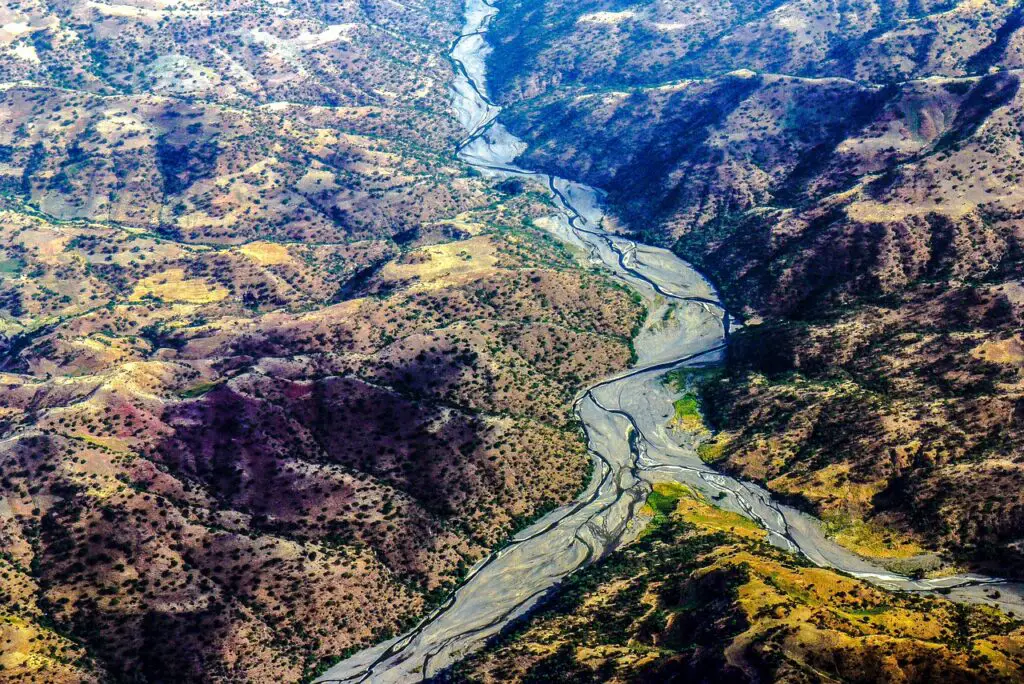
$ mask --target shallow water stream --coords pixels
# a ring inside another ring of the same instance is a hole
[[[602,266],[642,295],[650,309],[649,322],[635,342],[639,360],[635,367],[600,381],[579,395],[574,408],[583,425],[595,468],[591,483],[575,502],[556,509],[514,537],[510,544],[479,562],[447,601],[406,634],[360,652],[331,668],[318,682],[414,682],[434,675],[476,648],[531,608],[566,576],[637,537],[645,521],[637,516],[655,481],[681,481],[715,499],[717,506],[743,514],[765,527],[773,544],[803,555],[817,565],[836,568],[886,588],[928,592],[943,588],[956,600],[999,604],[1005,609],[1024,613],[1021,586],[977,575],[959,575],[938,580],[915,581],[880,568],[825,538],[816,519],[775,501],[764,488],[717,473],[698,458],[693,444],[667,429],[676,396],[661,380],[671,368],[719,363],[733,322],[708,281],[670,251],[637,243],[602,230],[601,193],[587,185],[518,168],[513,162],[527,147],[496,120],[501,109],[488,98],[486,86],[487,27],[499,10],[483,0],[467,0],[464,29],[448,53],[457,74],[452,86],[454,111],[468,134],[458,154],[485,175],[533,177],[548,186],[559,212],[539,225],[585,253],[593,264]],[[1000,601],[985,596],[985,587],[1000,583]]]

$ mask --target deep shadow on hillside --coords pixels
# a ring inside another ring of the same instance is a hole
[[[712,457],[721,468],[757,481],[824,517],[838,537],[868,555],[887,557],[886,534],[896,549],[908,535],[919,544],[1003,574],[1024,572],[1017,546],[1024,525],[1024,467],[1024,342],[1019,333],[1024,317],[1024,198],[1018,192],[1024,169],[1021,27],[1014,3],[856,3],[838,8],[789,1],[756,8],[730,3],[712,9],[631,2],[575,4],[507,1],[496,25],[495,57],[510,127],[530,144],[525,163],[603,187],[620,227],[650,242],[669,245],[716,281],[729,305],[750,322],[731,349],[728,375],[705,390],[706,407],[719,434]],[[851,541],[869,528],[872,540]]]

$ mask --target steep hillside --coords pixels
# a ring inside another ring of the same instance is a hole
[[[1024,342],[1018,333],[1024,320],[1024,222],[1021,61],[1024,33],[1019,5],[1011,2],[727,4],[530,2],[507,1],[494,29],[500,38],[492,61],[512,129],[530,144],[525,163],[603,186],[621,228],[673,248],[715,279],[732,308],[752,323],[733,345],[728,376],[705,389],[705,405],[721,434],[713,455],[718,466],[759,481],[829,519],[843,541],[857,528],[899,530],[962,561],[999,567],[999,572],[1024,573],[1018,542],[1023,534]]]
[[[540,512],[571,498],[585,482],[589,458],[568,408],[581,383],[629,364],[629,337],[644,312],[625,290],[586,270],[531,223],[552,209],[546,196],[517,187],[498,190],[452,158],[459,132],[448,108],[450,68],[442,52],[461,21],[461,3],[93,2],[25,2],[0,9],[0,496],[0,677],[6,681],[297,681],[349,651],[402,629],[440,599],[467,567]]]
[[[852,0],[841,2],[779,1],[761,4],[743,1],[708,4],[697,0],[670,2],[666,0],[549,0],[504,0],[500,5],[502,12],[491,34],[498,51],[492,61],[491,83],[509,101],[529,98],[558,88],[647,86],[676,80],[713,78],[741,69],[811,78],[841,77],[864,83],[887,83],[935,76],[954,77],[1024,67],[1024,45],[1021,40],[1022,14],[1018,4],[1008,0],[961,2],[954,0]]]
[[[158,682],[173,672],[179,680],[299,678],[305,668],[398,629],[439,598],[465,568],[536,511],[571,498],[583,483],[588,458],[567,409],[579,384],[629,363],[628,337],[640,310],[625,292],[578,270],[558,248],[530,229],[483,230],[474,216],[459,221],[477,236],[414,249],[390,260],[365,286],[378,294],[313,307],[290,293],[289,277],[315,297],[317,261],[308,246],[255,243],[210,254],[157,243],[135,242],[157,273],[128,281],[121,295],[78,315],[65,315],[21,338],[4,374],[3,537],[12,568],[35,586],[34,599],[57,632],[78,637],[116,677],[137,671]],[[69,230],[32,220],[18,234],[23,239],[49,230],[71,243],[27,254],[26,269],[57,260],[87,261],[87,251]],[[246,302],[243,289],[282,299],[270,311]],[[32,604],[14,604],[11,617],[27,618]],[[96,226],[80,230],[95,236],[110,232]]]
[[[557,599],[480,654],[455,667],[444,680],[455,682],[683,682],[988,682],[1019,681],[1024,665],[1020,652],[1024,636],[1020,623],[990,608],[960,606],[940,599],[891,595],[834,572],[808,567],[765,543],[763,532],[742,516],[724,513],[676,484],[659,485],[648,501],[653,521],[644,538],[567,581]]]
[[[377,2],[273,3],[247,2],[109,4],[93,2],[28,2],[2,11],[0,73],[5,84],[0,99],[0,179],[5,187],[57,219],[92,219],[154,231],[189,242],[240,242],[257,236],[306,241],[335,241],[353,236],[394,235],[455,208],[457,194],[444,158],[458,134],[448,111],[446,84],[451,70],[439,51],[460,22],[461,3],[391,5]]]

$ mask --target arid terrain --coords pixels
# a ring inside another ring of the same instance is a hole
[[[553,238],[551,214],[576,208],[529,177],[484,175],[456,153],[466,136],[453,103],[452,42],[464,25],[462,1],[25,0],[0,6],[0,680],[16,682],[307,682],[333,664],[403,632],[447,599],[473,566],[535,520],[587,491],[596,448],[573,408],[582,391],[644,359],[643,339],[700,319],[724,337],[730,320],[701,277],[682,277],[696,296],[642,296],[579,249]],[[694,0],[498,0],[485,83],[506,127],[527,144],[516,164],[607,190],[603,229],[671,250],[705,274],[743,326],[731,334],[724,365],[635,383],[621,405],[639,412],[649,396],[680,395],[664,419],[605,411],[606,444],[624,444],[618,464],[636,465],[634,438],[658,435],[668,459],[679,448],[820,518],[828,538],[884,568],[915,578],[970,572],[1024,579],[1024,8],[1013,0],[784,0],[767,4]],[[951,681],[1024,681],[1022,617],[992,608],[1000,590],[983,586],[981,603],[882,589],[775,547],[763,527],[678,482],[650,485],[613,480],[628,543],[562,581],[536,612],[506,629],[483,651],[440,675],[443,681]],[[671,253],[628,245],[660,281]]]
[[[707,274],[749,326],[733,340],[727,374],[704,388],[703,405],[719,435],[704,452],[716,466],[757,481],[825,519],[840,541],[909,570],[931,570],[937,563],[926,551],[1001,574],[1024,573],[1019,541],[1024,538],[1024,383],[1024,260],[1024,150],[1022,146],[1024,41],[1021,7],[1016,2],[884,2],[744,4],[518,1],[507,2],[494,27],[493,82],[499,84],[507,125],[530,145],[524,163],[603,187],[620,229],[672,248]]]
[[[966,607],[938,598],[887,594],[843,575],[813,567],[764,543],[764,532],[744,517],[724,512],[684,487],[669,485],[657,487],[647,502],[651,523],[641,540],[569,580],[552,602],[538,612],[531,621],[509,632],[486,652],[455,666],[446,682],[759,682],[772,681],[799,682],[938,682],[1019,681],[1024,674],[1024,632],[1019,623],[988,607]]]
[[[27,3],[3,8],[0,109],[0,309],[2,396],[0,456],[0,665],[4,681],[296,681],[347,652],[400,630],[441,599],[469,565],[538,513],[572,498],[585,482],[589,458],[568,409],[581,384],[629,364],[629,338],[643,311],[628,291],[583,268],[531,222],[551,210],[547,196],[521,186],[488,184],[452,157],[459,133],[449,111],[444,46],[458,26],[462,5],[362,3]]]

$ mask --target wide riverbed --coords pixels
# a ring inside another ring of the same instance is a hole
[[[412,682],[431,677],[476,648],[533,607],[567,575],[636,538],[645,521],[637,516],[654,482],[670,480],[685,483],[715,499],[718,506],[745,515],[765,527],[773,543],[803,555],[816,564],[840,569],[886,588],[913,591],[949,589],[951,599],[993,603],[985,594],[985,586],[1000,581],[971,574],[917,582],[877,567],[825,538],[816,519],[774,501],[765,489],[715,472],[696,457],[695,443],[667,429],[676,396],[661,380],[668,369],[719,362],[733,321],[723,307],[713,287],[689,265],[667,250],[639,244],[602,230],[601,193],[586,185],[517,168],[513,161],[526,147],[496,120],[501,109],[488,98],[486,85],[487,27],[499,10],[482,0],[467,0],[464,29],[448,53],[457,74],[453,85],[453,109],[469,134],[460,149],[461,158],[487,175],[532,177],[550,189],[559,212],[540,224],[637,291],[650,309],[649,321],[636,340],[637,366],[597,383],[579,396],[574,407],[584,427],[595,468],[591,483],[576,501],[554,511],[514,537],[510,544],[475,565],[460,588],[411,632],[360,652],[328,670],[318,682]],[[1001,583],[1001,606],[1024,614],[1021,587]]]

